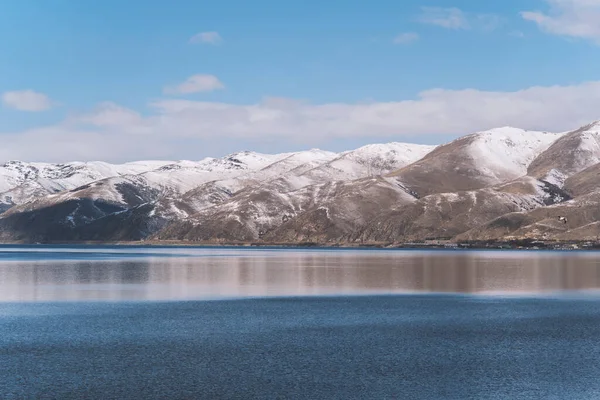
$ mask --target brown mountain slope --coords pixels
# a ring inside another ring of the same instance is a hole
[[[600,162],[600,122],[595,122],[567,134],[561,137],[557,140],[546,150],[533,160],[528,169],[528,175],[544,180],[548,181],[559,186],[563,185],[565,179],[591,166]]]
[[[594,192],[566,202],[526,212],[519,212],[507,214],[457,236],[456,241],[530,239],[545,240],[558,240],[567,238],[585,240],[589,239],[578,235],[600,220],[600,197]],[[561,221],[561,217],[566,218]]]
[[[573,175],[567,179],[564,184],[564,189],[574,197],[581,196],[600,190],[600,162],[578,173]]]
[[[498,217],[512,212],[530,210],[561,201],[568,197],[564,192],[552,185],[528,177],[524,177],[517,180],[491,188],[487,188],[471,191],[430,195],[408,206],[382,215],[366,226],[359,236],[360,240],[368,242],[405,242],[420,241],[430,238],[451,238],[471,229],[482,225]]]

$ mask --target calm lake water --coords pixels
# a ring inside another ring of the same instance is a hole
[[[314,250],[215,248],[85,247],[0,247],[0,302],[104,300],[118,301],[127,300],[183,300],[243,297],[367,294],[446,293],[513,295],[548,294],[565,291],[593,291],[600,288],[600,252],[583,252],[431,251],[383,250]]]
[[[81,247],[0,246],[0,399],[434,399],[600,399],[600,252],[501,252],[242,249],[217,248]]]

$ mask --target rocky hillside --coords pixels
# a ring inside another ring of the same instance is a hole
[[[533,239],[556,240],[596,240],[600,235],[600,124],[596,122],[569,132],[557,133],[529,131],[508,127],[473,133],[436,147],[401,143],[374,144],[340,154],[316,149],[273,155],[245,152],[197,161],[147,161],[118,165],[99,163],[48,164],[9,162],[0,167],[0,240],[5,242],[171,240],[213,243],[229,242],[355,244],[420,242],[439,239],[454,241]]]

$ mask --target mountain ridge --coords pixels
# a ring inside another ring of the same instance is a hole
[[[0,240],[29,242],[99,240],[110,241],[158,241],[274,243],[314,242],[323,244],[392,243],[418,242],[438,238],[451,241],[536,239],[557,240],[592,237],[600,227],[600,213],[595,211],[600,193],[600,123],[596,121],[571,131],[555,133],[505,127],[472,133],[437,147],[396,142],[368,145],[341,154],[317,149],[277,154],[264,154],[247,151],[237,152],[221,158],[208,158],[198,161],[142,161],[117,165],[99,162],[54,164],[9,162],[0,167]],[[564,213],[569,222],[561,222]]]

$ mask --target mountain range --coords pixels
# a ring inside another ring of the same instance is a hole
[[[56,164],[9,161],[0,166],[0,242],[137,241],[178,241],[210,243],[254,243],[397,244],[441,239],[456,242],[478,241],[541,240],[597,240],[600,236],[600,125],[598,121],[571,131],[558,133],[531,131],[507,127],[469,134],[446,144],[435,146],[400,143],[375,144],[340,153],[315,149],[271,155],[246,151],[199,161],[141,161],[116,165],[102,162],[75,162]]]

